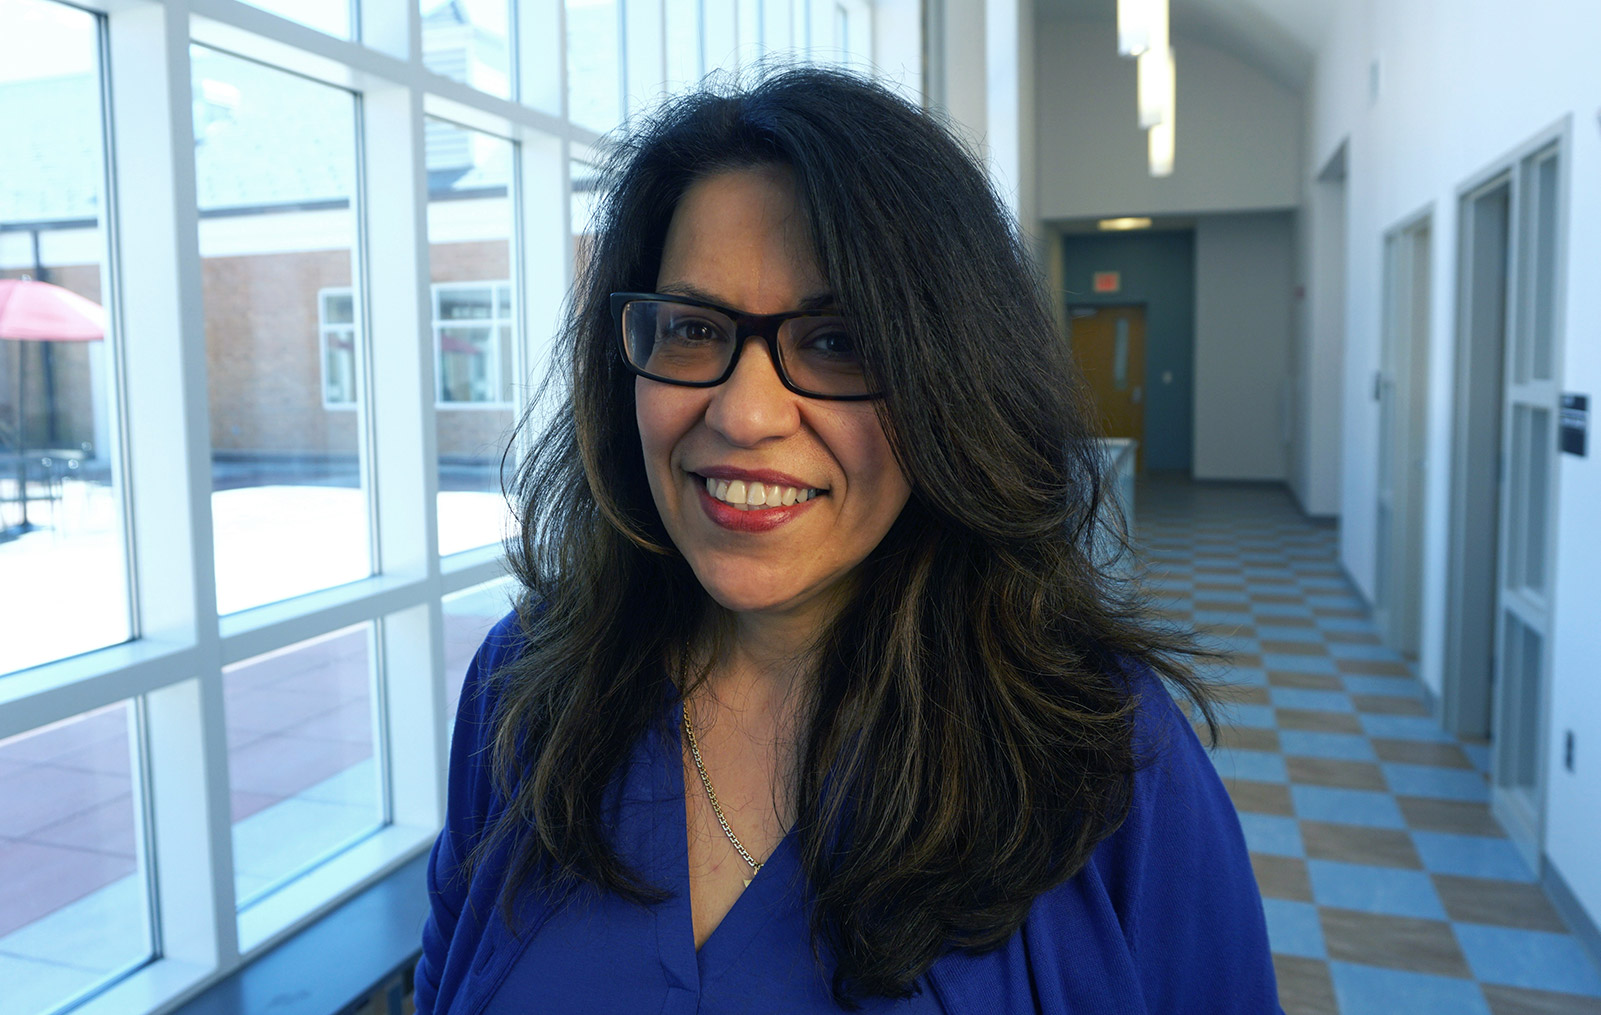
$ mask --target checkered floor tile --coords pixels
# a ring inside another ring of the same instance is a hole
[[[1238,686],[1214,760],[1237,806],[1261,887],[1286,1015],[1601,1015],[1601,975],[1595,962],[1566,927],[1488,809],[1487,744],[1456,740],[1433,721],[1408,661],[1384,648],[1361,598],[1336,564],[1336,529],[1305,520],[1282,486],[1151,480],[1142,481],[1136,495],[1136,537],[1166,616],[1193,626],[1233,655],[1227,678]]]

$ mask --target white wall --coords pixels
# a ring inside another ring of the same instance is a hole
[[[1175,39],[1177,72],[1176,169],[1170,178],[1154,179],[1148,175],[1146,137],[1136,124],[1135,62],[1118,57],[1113,22],[1062,20],[1040,15],[1036,21],[1036,101],[1041,217],[1047,220],[1126,214],[1170,214],[1291,208],[1300,202],[1301,97],[1229,55],[1180,37]]]
[[[1286,404],[1292,321],[1294,230],[1290,212],[1202,216],[1195,233],[1195,343],[1193,476],[1198,479],[1284,480],[1290,431]]]
[[[1341,557],[1348,572],[1370,599],[1373,590],[1377,412],[1368,390],[1380,356],[1382,234],[1422,208],[1434,210],[1430,406],[1425,502],[1423,678],[1435,690],[1441,689],[1457,286],[1457,189],[1554,124],[1569,128],[1565,288],[1561,290],[1562,389],[1601,394],[1601,343],[1594,339],[1601,315],[1601,286],[1592,284],[1601,251],[1601,135],[1596,118],[1601,96],[1601,62],[1596,59],[1597,18],[1594,0],[1459,0],[1448,5],[1427,0],[1351,0],[1337,7],[1334,31],[1318,55],[1308,98],[1308,166],[1317,166],[1349,137],[1347,292],[1342,416]],[[1594,862],[1595,843],[1601,840],[1601,681],[1594,678],[1601,655],[1601,626],[1596,623],[1601,546],[1593,531],[1601,496],[1601,451],[1593,434],[1589,458],[1560,455],[1552,678],[1549,703],[1546,855],[1597,923],[1601,921],[1601,865]],[[1561,765],[1562,732],[1571,729],[1577,737],[1574,773]],[[1380,91],[1370,102],[1370,65],[1378,60]]]

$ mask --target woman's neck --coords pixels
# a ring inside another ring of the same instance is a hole
[[[782,727],[794,728],[792,724],[810,697],[820,633],[832,613],[823,603],[814,603],[811,609],[796,612],[723,614],[716,620],[722,624],[723,638],[711,641],[720,644],[706,678],[705,690],[723,706],[738,714],[764,715]]]

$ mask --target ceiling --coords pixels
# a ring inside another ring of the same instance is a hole
[[[1303,91],[1310,73],[1313,58],[1333,19],[1331,0],[1171,0],[1172,33],[1225,51],[1294,91]],[[1041,16],[1114,21],[1117,0],[1036,0],[1036,11]]]

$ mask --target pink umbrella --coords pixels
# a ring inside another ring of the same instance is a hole
[[[106,311],[97,303],[56,285],[25,279],[0,279],[0,339],[43,341],[95,341],[105,338]],[[18,480],[18,497],[22,507],[21,520],[15,531],[22,532],[32,528],[27,517],[26,466],[26,450],[23,446],[23,397],[25,389],[22,374],[23,357],[19,346],[15,405],[17,418],[16,437]]]
[[[18,340],[63,341],[91,341],[103,339],[106,325],[106,312],[99,304],[59,286],[24,278],[20,279],[0,279],[0,338]]]

